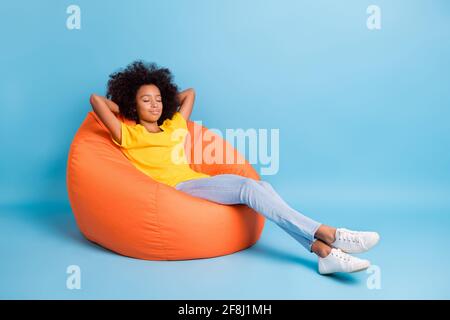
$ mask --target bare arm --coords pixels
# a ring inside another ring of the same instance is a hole
[[[104,97],[94,94],[90,95],[90,102],[93,110],[103,123],[107,127],[111,133],[112,136],[120,145],[121,141],[121,125],[120,120],[117,119],[114,113],[119,113],[119,108],[117,104],[110,100]]]
[[[183,117],[186,121],[189,120],[190,116],[192,112],[195,99],[195,92],[193,88],[190,88],[183,91],[178,94],[178,98],[180,102],[180,109],[179,111]]]

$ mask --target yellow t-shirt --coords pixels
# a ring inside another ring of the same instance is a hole
[[[188,131],[186,121],[180,113],[177,111],[171,119],[166,119],[160,127],[164,131],[156,133],[151,133],[142,124],[129,125],[121,121],[122,144],[117,143],[111,135],[112,140],[116,145],[120,146],[122,151],[135,167],[155,180],[166,184],[170,186],[174,186],[180,182],[192,179],[210,177],[210,175],[194,171],[188,164],[184,148],[184,142]]]

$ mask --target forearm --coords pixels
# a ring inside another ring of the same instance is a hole
[[[121,143],[122,139],[121,134],[121,122],[114,113],[119,110],[118,106],[114,103],[112,103],[104,97],[94,94],[92,94],[90,98],[90,102],[95,113],[100,120],[108,129],[116,142]]]
[[[195,92],[193,88],[190,88],[181,92],[180,92],[178,96],[180,104],[180,108],[179,111],[183,117],[186,121],[189,120],[191,114],[193,109],[193,107],[195,100]]]
[[[195,95],[195,92],[193,88],[189,88],[185,90],[178,93],[178,99],[180,106],[181,104],[182,106],[186,99],[193,99]]]
[[[107,97],[101,97],[105,100],[104,101],[108,106],[111,111],[116,114],[120,112],[119,107],[116,103],[111,100],[106,98]]]
[[[96,99],[108,107],[110,111],[116,114],[119,113],[119,106],[111,100],[99,95],[92,95],[95,96],[95,100]]]

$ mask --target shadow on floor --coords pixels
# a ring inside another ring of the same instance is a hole
[[[257,243],[256,245],[249,249],[251,253],[254,253],[258,255],[262,255],[266,258],[284,262],[287,263],[292,263],[303,266],[309,269],[319,275],[317,268],[317,262],[294,254],[290,254],[289,252],[278,249],[261,243]],[[360,280],[353,275],[341,273],[326,275],[326,277],[330,279],[338,282],[343,284],[354,285],[360,284]]]

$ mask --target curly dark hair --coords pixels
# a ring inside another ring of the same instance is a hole
[[[150,63],[140,60],[136,60],[128,65],[125,69],[115,72],[110,75],[108,80],[106,97],[116,103],[119,107],[120,114],[127,118],[139,123],[139,119],[136,107],[136,95],[139,88],[143,85],[152,84],[158,87],[161,93],[163,106],[161,117],[157,121],[158,125],[162,125],[165,119],[171,119],[174,114],[177,110],[179,103],[177,96],[178,92],[178,87],[173,81],[173,76],[169,69],[159,67],[154,63]]]

